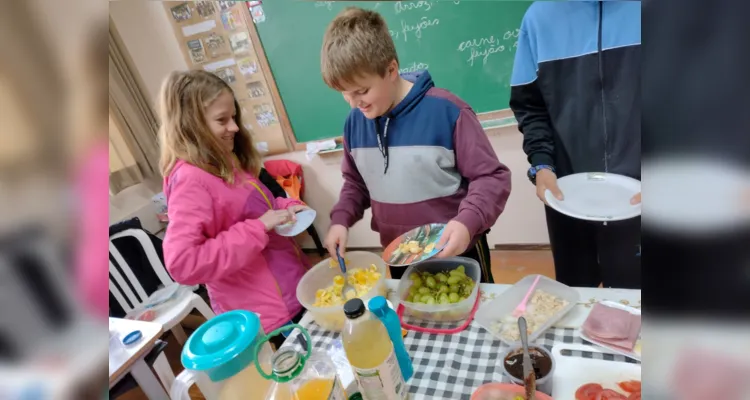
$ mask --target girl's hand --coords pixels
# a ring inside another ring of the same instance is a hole
[[[299,204],[288,207],[287,209],[293,213],[297,213],[301,211],[309,209],[309,207],[305,205]]]
[[[281,225],[291,221],[296,221],[295,213],[291,209],[279,210],[269,210],[258,219],[264,224],[266,232],[267,232],[279,225]]]

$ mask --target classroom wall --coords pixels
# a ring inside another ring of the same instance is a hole
[[[172,70],[187,68],[162,6],[159,2],[131,1],[110,2],[110,14],[151,96],[155,99],[162,79]],[[510,127],[490,136],[491,143],[500,160],[511,169],[513,189],[505,211],[491,231],[488,239],[491,246],[499,244],[549,244],[542,205],[535,195],[534,188],[526,179],[527,160],[521,149],[521,135],[515,127]],[[340,173],[341,153],[307,160],[304,152],[293,152],[268,158],[277,159],[286,159],[299,163],[303,166],[306,183],[306,202],[319,212],[315,224],[320,235],[324,236],[330,222],[328,215],[337,198],[343,181]],[[371,215],[368,210],[363,220],[350,230],[349,247],[380,247],[378,235],[370,230]],[[303,241],[304,248],[313,248],[312,240],[308,238]]]

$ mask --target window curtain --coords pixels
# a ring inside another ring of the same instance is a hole
[[[159,176],[158,160],[159,154],[157,137],[158,127],[157,119],[148,99],[144,94],[139,79],[115,26],[110,18],[109,37],[109,89],[110,133],[114,129],[119,135],[110,135],[110,157],[115,157],[110,163],[110,193],[114,194],[145,179]]]

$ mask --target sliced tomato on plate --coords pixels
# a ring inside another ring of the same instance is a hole
[[[610,389],[604,389],[604,390],[600,392],[596,395],[595,400],[627,400],[626,396],[615,391]]]
[[[626,392],[631,393],[640,393],[641,391],[641,382],[636,380],[628,380],[630,381],[626,381],[618,382],[618,386],[623,390]]]
[[[575,394],[575,400],[596,400],[598,394],[603,391],[602,385],[594,383],[588,383],[590,384],[585,384],[578,388]]]
[[[627,400],[641,400],[641,392],[634,392],[636,393],[631,393]]]

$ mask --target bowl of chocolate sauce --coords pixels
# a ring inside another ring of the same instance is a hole
[[[529,346],[529,353],[536,378],[536,385],[537,391],[551,395],[552,393],[552,376],[554,372],[555,362],[550,352],[543,347],[539,346]],[[510,378],[513,383],[524,386],[523,365],[523,349],[520,347],[510,348],[503,356],[503,373]]]

